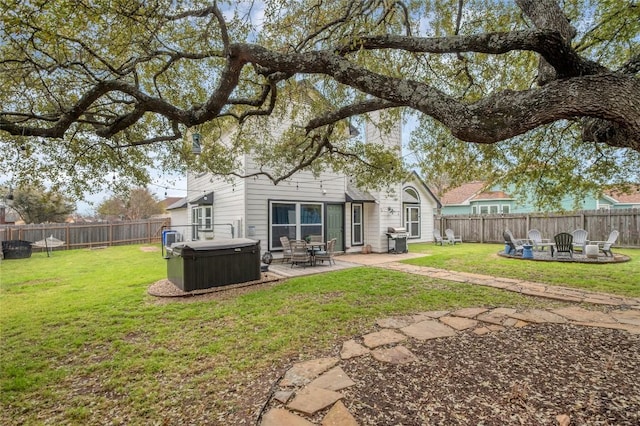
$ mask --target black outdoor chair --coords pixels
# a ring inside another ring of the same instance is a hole
[[[555,243],[555,252],[557,257],[561,253],[568,253],[572,259],[573,247],[573,236],[568,233],[560,233],[555,235],[554,239]]]

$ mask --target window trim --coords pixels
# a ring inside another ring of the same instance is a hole
[[[301,226],[308,226],[319,225],[321,228],[321,235],[325,234],[325,202],[305,201],[281,200],[268,200],[268,246],[270,251],[281,251],[283,248],[274,246],[274,237],[273,226],[295,226],[296,239],[302,239],[303,237],[301,230]],[[273,204],[287,204],[295,206],[295,224],[273,224]],[[302,223],[301,219],[302,205],[315,205],[320,207],[320,222],[315,224]]]
[[[351,246],[360,246],[364,245],[364,207],[363,203],[351,203]],[[356,206],[360,211],[360,222],[356,222],[354,218],[355,214],[355,210]],[[360,230],[359,234],[360,240],[358,243],[355,238],[356,234],[355,227],[357,224],[360,226]]]

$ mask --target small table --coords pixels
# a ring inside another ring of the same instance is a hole
[[[533,259],[533,245],[529,244],[523,244],[523,249],[522,258],[525,259]]]
[[[311,265],[314,266],[316,265],[315,253],[318,251],[322,250],[325,248],[326,244],[325,242],[309,242],[308,241],[307,246],[310,252],[311,260]]]

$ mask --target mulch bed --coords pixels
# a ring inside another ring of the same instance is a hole
[[[572,425],[640,425],[640,336],[620,331],[571,325],[546,324],[515,328],[480,336],[467,332],[453,337],[422,342],[411,339],[405,345],[420,358],[418,362],[400,366],[381,363],[366,356],[341,362],[343,369],[357,384],[343,391],[345,404],[362,425],[430,425],[451,424],[474,425],[558,425],[557,416],[568,415]]]

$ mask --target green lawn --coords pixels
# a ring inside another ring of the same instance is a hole
[[[624,254],[632,258],[629,262],[606,264],[531,261],[514,258],[501,257],[496,254],[504,249],[504,245],[488,244],[464,244],[437,246],[430,244],[414,244],[409,247],[412,252],[423,252],[429,256],[405,261],[411,264],[520,279],[603,292],[627,296],[640,297],[640,249],[613,249],[614,253]]]
[[[375,319],[389,315],[474,306],[546,307],[554,303],[495,289],[443,281],[416,275],[365,267],[287,280],[278,284],[252,288],[235,297],[199,298],[160,300],[146,294],[149,285],[166,276],[166,265],[159,252],[143,252],[140,246],[125,246],[96,250],[58,251],[49,258],[43,253],[35,253],[30,259],[10,260],[0,262],[0,407],[0,424],[175,424],[201,424],[205,418],[214,424],[228,412],[245,408],[247,401],[241,398],[265,372],[291,362],[328,353],[347,338],[372,330]],[[412,251],[423,250],[432,256],[411,261],[443,267],[480,272],[521,271],[520,263],[495,257],[498,247],[464,244],[453,247],[411,246]],[[632,289],[633,275],[637,286],[638,262],[612,266],[607,279]],[[487,262],[503,266],[487,271]],[[269,383],[259,384],[260,389],[268,389]],[[536,274],[542,278],[548,269]]]

